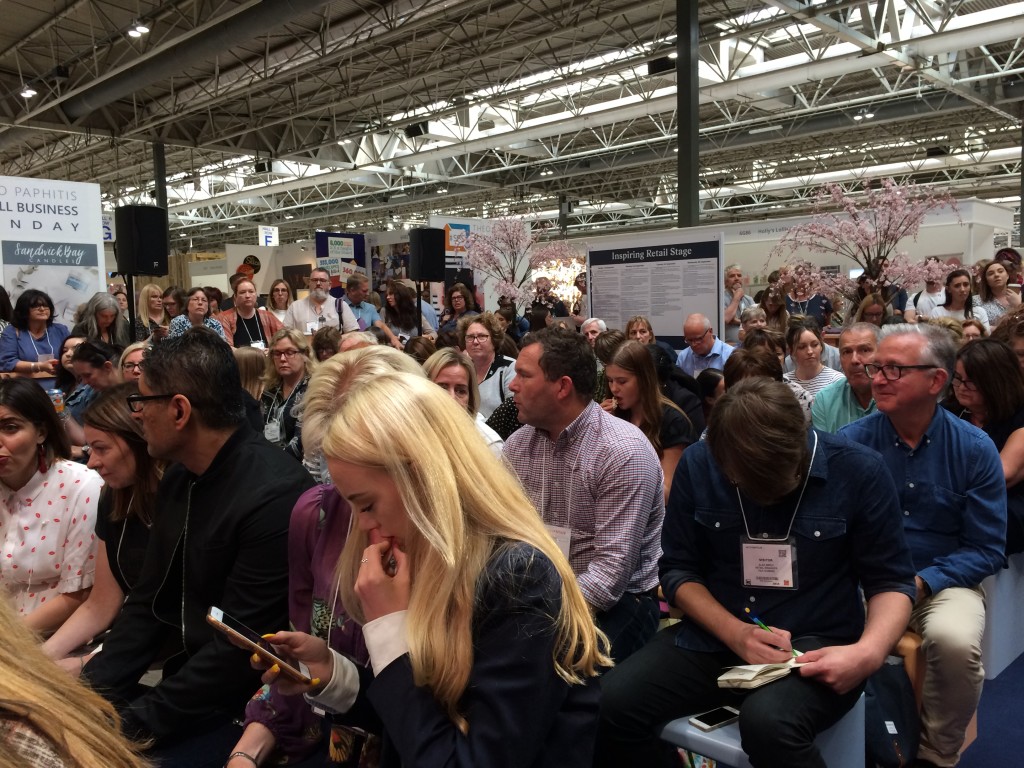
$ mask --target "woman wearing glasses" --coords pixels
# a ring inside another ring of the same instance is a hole
[[[135,381],[112,387],[99,395],[84,413],[84,432],[90,448],[88,467],[98,472],[105,485],[100,497],[94,533],[101,544],[97,548],[94,586],[87,599],[43,646],[44,652],[53,659],[64,659],[73,651],[104,632],[117,616],[126,597],[138,581],[145,557],[157,489],[164,466],[149,456],[139,421],[132,417],[126,398],[139,392]],[[79,673],[88,657],[73,657],[60,664],[75,676]]]
[[[43,389],[53,389],[62,343],[70,334],[68,327],[54,322],[54,305],[47,293],[29,288],[18,297],[10,324],[0,334],[0,371],[35,379]]]
[[[476,311],[474,298],[468,287],[462,283],[456,283],[445,292],[444,307],[440,320],[439,332],[456,331],[461,318],[480,314]]]
[[[961,347],[957,355],[952,383],[954,396],[965,410],[962,417],[986,432],[999,450],[1007,487],[1007,520],[1006,555],[1024,551],[1024,447],[1024,382],[1016,356],[1011,348],[1002,342],[989,339],[977,339]]]
[[[127,347],[122,354],[119,361],[119,366],[121,373],[121,377],[123,381],[137,381],[141,376],[141,366],[146,351],[150,345],[145,342],[137,342]]]
[[[477,378],[479,391],[479,412],[486,420],[501,403],[510,397],[508,386],[514,376],[514,359],[496,353],[503,340],[504,334],[499,323],[492,312],[462,318],[458,325],[459,346],[466,352],[473,362]]]
[[[304,336],[293,328],[283,328],[271,338],[270,351],[266,364],[265,387],[261,400],[264,423],[264,435],[271,442],[285,449],[301,460],[302,451],[296,428],[297,418],[296,407],[300,405],[305,394],[309,379],[314,367],[310,348]]]
[[[214,332],[223,340],[227,341],[223,328],[219,321],[211,316],[210,304],[204,289],[200,287],[193,287],[187,291],[186,295],[184,312],[171,320],[168,336],[173,337],[182,336],[189,328],[203,326]]]

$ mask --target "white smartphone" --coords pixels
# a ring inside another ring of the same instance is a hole
[[[689,723],[703,731],[710,731],[737,721],[739,716],[739,711],[733,707],[723,706],[689,718]]]
[[[300,683],[308,685],[312,683],[311,679],[294,666],[282,659],[274,650],[270,643],[263,639],[261,635],[216,607],[210,607],[207,616],[207,621],[215,628],[244,645],[270,664],[277,664],[283,674]]]

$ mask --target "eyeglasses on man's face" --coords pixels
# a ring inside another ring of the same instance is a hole
[[[893,364],[879,365],[872,363],[865,363],[863,367],[865,372],[869,377],[874,378],[880,371],[886,381],[895,381],[900,379],[906,370],[933,370],[939,367],[934,365],[899,365]]]
[[[688,337],[684,337],[685,343],[692,346],[701,343],[705,338],[708,334],[712,332],[712,328],[708,328],[699,336],[694,338]]]
[[[140,413],[147,402],[156,400],[169,399],[175,397],[175,394],[159,394],[151,395],[133,394],[126,397],[126,402],[131,413]]]
[[[472,335],[466,335],[465,339],[467,343],[483,343],[491,338],[489,334],[474,334]]]

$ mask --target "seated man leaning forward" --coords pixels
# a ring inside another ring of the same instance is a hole
[[[290,514],[299,496],[314,483],[300,464],[253,431],[246,420],[239,374],[231,348],[206,329],[196,328],[154,346],[144,358],[138,394],[129,396],[129,407],[140,421],[150,455],[169,462],[159,489],[146,559],[138,580],[99,652],[84,667],[83,678],[118,706],[126,733],[155,741],[151,752],[166,766],[203,766],[196,743],[226,729],[230,745],[238,735],[231,721],[240,715],[260,676],[249,664],[249,655],[231,644],[204,620],[208,609],[215,605],[261,634],[287,627],[287,540]],[[163,679],[153,687],[139,686],[139,679],[156,660],[163,663]]]
[[[660,632],[650,643],[604,677],[596,766],[678,766],[673,748],[658,738],[666,722],[724,705],[739,706],[742,746],[755,768],[825,768],[813,738],[835,723],[856,703],[866,678],[880,667],[906,627],[914,592],[914,573],[892,481],[876,453],[806,426],[802,409],[785,383],[752,377],[735,384],[717,402],[706,440],[689,447],[677,467],[665,519],[659,573],[663,591],[684,614],[683,621]],[[726,666],[787,662],[796,648],[803,666],[777,681],[751,690],[721,689],[716,682]],[[868,607],[866,622],[861,588]]]

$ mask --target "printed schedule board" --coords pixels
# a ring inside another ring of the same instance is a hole
[[[631,317],[641,315],[649,319],[657,339],[666,342],[679,351],[684,347],[682,327],[686,316],[693,313],[706,314],[719,336],[722,325],[722,238],[721,234],[693,233],[691,240],[683,230],[593,242],[588,247],[589,296],[591,304],[590,315],[605,320],[609,327],[623,330]]]

